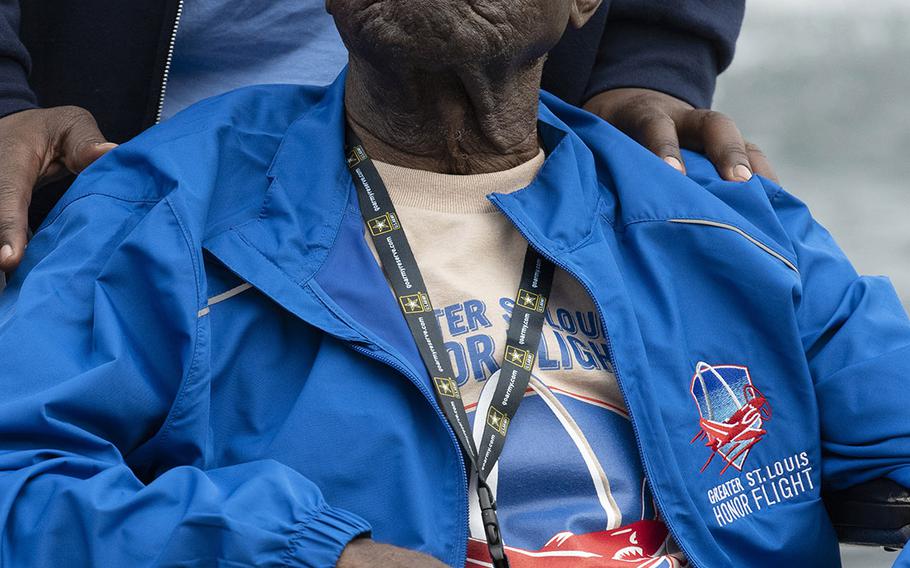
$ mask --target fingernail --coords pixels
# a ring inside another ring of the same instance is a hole
[[[103,142],[105,143],[96,143],[95,146],[100,149],[109,150],[117,147],[119,145],[118,144],[107,142]]]
[[[672,156],[668,156],[664,158],[665,162],[672,167],[680,172],[683,172],[683,168],[682,164],[678,158]]]
[[[0,262],[4,262],[11,257],[14,253],[13,248],[8,244],[4,244],[0,249]]]
[[[752,178],[753,174],[751,170],[746,166],[741,164],[734,167],[733,173],[735,178],[743,182],[748,181]]]

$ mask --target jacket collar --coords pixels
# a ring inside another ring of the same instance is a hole
[[[345,160],[344,71],[326,91],[324,97],[289,128],[268,171],[273,186],[268,201],[257,222],[242,229],[252,241],[270,243],[270,253],[280,266],[287,267],[299,280],[306,280],[314,275],[325,258],[346,207],[356,201],[356,194]],[[569,128],[540,103],[539,133],[547,157],[535,181],[524,190],[497,197],[494,201],[528,221],[529,229],[559,250],[570,248],[589,235],[595,215],[599,191],[593,157],[581,140],[570,134]]]
[[[366,250],[359,219],[355,189],[345,162],[344,71],[314,104],[288,128],[268,170],[270,187],[257,215],[205,240],[204,246],[238,275],[307,321],[338,336],[364,342],[367,330],[344,316],[344,303],[334,298],[354,298],[351,276],[334,270],[353,260],[350,247]],[[571,107],[544,93],[540,103],[539,132],[547,157],[536,179],[525,189],[506,195],[494,194],[491,198],[525,235],[556,257],[588,241],[600,217],[617,226],[643,221],[678,218],[707,218],[734,223],[761,238],[763,234],[726,204],[697,183],[676,173],[648,152],[592,115]],[[374,283],[385,284],[374,262],[361,254],[361,267]],[[338,275],[333,284],[318,275]],[[396,309],[382,315],[395,320]],[[362,306],[366,298],[359,298],[352,306]]]

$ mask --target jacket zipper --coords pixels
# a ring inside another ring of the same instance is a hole
[[[466,562],[466,554],[468,534],[468,493],[467,470],[463,455],[454,432],[436,402],[432,394],[428,391],[420,380],[396,359],[381,352],[375,352],[356,344],[350,343],[351,347],[356,351],[366,356],[389,366],[401,373],[415,385],[429,402],[444,425],[456,450],[461,473],[462,494],[464,498],[460,521],[461,533],[456,550],[457,566],[464,566]]]
[[[169,42],[167,55],[165,63],[164,73],[162,79],[158,105],[155,120],[155,125],[161,122],[170,71],[173,59],[175,48],[177,35],[184,5],[184,0],[178,0],[177,11]]]
[[[642,465],[650,485],[652,494],[670,534],[679,546],[693,568],[704,565],[696,561],[690,550],[679,537],[680,533],[676,531],[669,517],[663,514],[664,509],[658,488],[650,481],[654,479],[651,474],[651,470],[645,457],[637,423],[628,401],[619,370],[615,360],[612,343],[607,327],[603,309],[587,282],[580,277],[564,263],[550,253],[532,239],[506,210],[495,197],[492,201],[525,239],[537,252],[574,278],[586,291],[597,310],[603,324],[604,336],[607,346],[609,358],[619,388],[628,410],[634,436]]]

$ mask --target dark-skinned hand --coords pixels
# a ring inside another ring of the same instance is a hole
[[[724,114],[712,110],[696,109],[688,103],[669,95],[654,90],[635,88],[620,88],[607,91],[594,96],[584,105],[585,109],[603,118],[650,150],[680,172],[685,173],[685,164],[680,151],[681,147],[703,153],[709,158],[723,178],[728,181],[748,181],[754,172],[777,182],[776,175],[767,158],[758,147],[745,141],[733,120]]]
[[[70,172],[77,174],[116,145],[106,141],[92,116],[80,107],[67,106],[45,109],[27,110],[0,118],[0,271],[11,271],[20,263],[27,244],[28,210],[33,190]]]
[[[378,543],[366,538],[360,538],[352,541],[345,547],[337,563],[336,568],[445,568],[445,564],[428,555],[397,547]]]

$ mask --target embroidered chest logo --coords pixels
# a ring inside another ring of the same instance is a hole
[[[751,450],[765,435],[764,423],[771,419],[771,407],[767,400],[753,383],[747,367],[734,365],[711,365],[699,361],[692,380],[691,391],[700,415],[699,432],[690,442],[705,439],[705,445],[711,452],[701,471],[705,471],[715,457],[719,455],[725,463],[720,472],[721,476],[731,466],[740,472]]]

